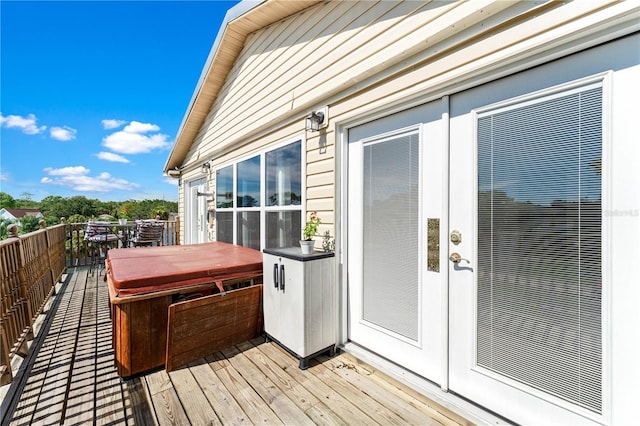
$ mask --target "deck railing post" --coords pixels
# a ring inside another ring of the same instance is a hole
[[[9,356],[9,344],[8,337],[4,329],[3,322],[4,321],[0,321],[0,387],[11,382],[13,378],[12,370],[11,365],[11,360]]]

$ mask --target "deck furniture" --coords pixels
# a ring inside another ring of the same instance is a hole
[[[108,222],[94,221],[88,221],[84,234],[84,238],[96,252],[91,254],[90,273],[96,267],[103,265],[107,254],[108,249],[118,241],[118,237],[111,228],[112,224]]]
[[[259,251],[226,243],[214,242],[192,245],[110,249],[107,259],[107,279],[110,299],[113,333],[113,345],[117,370],[120,376],[127,377],[165,365],[171,370],[210,353],[257,336],[262,332],[262,255]]]
[[[334,252],[318,252],[302,255],[300,247],[288,248],[264,249],[264,311],[265,331],[268,340],[273,340],[300,360],[299,369],[306,369],[309,365],[309,360],[326,352],[330,357],[335,354],[337,319],[334,306],[336,293],[333,275]]]
[[[134,247],[146,246],[159,245],[162,239],[164,228],[164,222],[152,219],[150,220],[136,220],[135,223],[136,224],[134,237],[130,241]]]

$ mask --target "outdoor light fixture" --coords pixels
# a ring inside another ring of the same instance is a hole
[[[204,162],[206,163],[203,163],[201,170],[203,174],[208,174],[210,170],[211,166],[209,162]]]
[[[328,117],[328,109],[329,108],[325,107],[316,111],[312,111],[305,119],[305,130],[314,132],[319,131],[320,128],[326,126]]]

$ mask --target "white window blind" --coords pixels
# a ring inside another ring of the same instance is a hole
[[[380,141],[369,142],[364,145],[363,234],[363,319],[398,334],[418,341],[419,295],[418,271],[419,267],[418,250],[419,208],[419,138],[417,132]]]
[[[477,360],[478,365],[598,413],[602,412],[602,360],[601,305],[602,298],[601,235],[602,88],[590,86],[480,115],[478,119],[478,219]]]

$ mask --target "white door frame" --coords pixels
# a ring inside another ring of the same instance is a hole
[[[187,183],[185,193],[186,206],[185,217],[185,244],[193,244],[202,243],[207,241],[207,220],[206,197],[202,196],[198,196],[198,192],[206,193],[206,178],[201,178]]]

